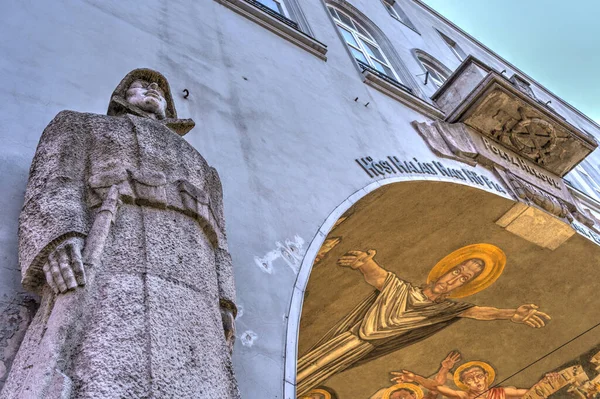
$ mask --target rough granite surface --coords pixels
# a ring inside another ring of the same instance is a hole
[[[218,175],[192,146],[160,121],[126,112],[109,116],[63,110],[45,129],[34,158],[20,221],[20,261],[24,285],[42,296],[41,304],[27,332],[0,398],[239,398],[220,309],[226,307],[235,314],[235,293],[231,261],[225,240],[221,187]],[[78,311],[75,325],[67,330],[54,375],[31,376],[29,371],[39,360],[40,344],[54,313],[73,311],[55,305],[63,294],[56,295],[45,282],[42,267],[51,251],[68,237],[86,237],[97,212],[110,187],[117,185],[120,196],[120,203],[106,241],[100,264],[94,266],[94,278],[91,283],[75,290],[86,290],[87,299]],[[41,382],[53,379],[43,396],[28,393],[40,391],[26,385],[36,380]],[[168,116],[177,118],[171,102]]]

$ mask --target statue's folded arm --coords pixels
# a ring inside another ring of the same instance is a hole
[[[30,175],[25,196],[25,202],[19,218],[19,259],[24,287],[34,290],[45,280],[42,269],[49,253],[66,239],[73,237],[85,237],[89,227],[89,214],[84,200],[85,190],[85,175],[87,147],[87,135],[85,131],[73,129],[83,127],[87,115],[71,111],[61,111],[44,131],[36,150],[30,171]]]

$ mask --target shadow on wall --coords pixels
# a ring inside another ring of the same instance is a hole
[[[5,295],[0,300],[0,391],[2,390],[14,359],[28,327],[39,305],[36,297],[29,293],[23,292],[14,294],[12,297]]]

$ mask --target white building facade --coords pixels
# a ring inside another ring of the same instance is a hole
[[[536,218],[550,218],[533,234],[517,226],[509,232],[543,251],[556,251],[576,239],[600,246],[600,178],[597,142],[600,126],[419,0],[255,0],[149,1],[141,5],[118,1],[61,1],[49,3],[16,2],[6,6],[1,16],[3,38],[0,42],[2,77],[0,129],[3,190],[0,200],[2,268],[0,272],[0,354],[0,385],[6,379],[23,334],[36,309],[36,299],[21,288],[17,249],[17,224],[31,160],[43,128],[63,109],[104,114],[114,85],[131,69],[145,67],[162,72],[169,80],[180,117],[195,119],[196,128],[185,137],[218,171],[222,181],[229,250],[233,258],[239,309],[233,363],[242,398],[296,398],[301,310],[315,259],[341,216],[371,192],[407,182],[442,183],[477,190],[527,208]],[[519,216],[506,216],[505,229]],[[352,398],[338,389],[339,398]]]

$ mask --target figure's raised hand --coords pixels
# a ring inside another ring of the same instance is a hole
[[[353,269],[356,269],[362,266],[367,262],[371,260],[376,254],[376,250],[372,249],[365,251],[349,251],[340,258],[338,259],[337,264],[343,267],[349,267]]]
[[[451,351],[447,356],[441,363],[441,365],[444,369],[451,370],[457,362],[461,360],[461,356],[459,352],[457,351]]]
[[[525,304],[516,309],[514,314],[511,318],[511,321],[518,323],[525,324],[533,328],[541,328],[545,326],[547,321],[552,318],[547,314],[536,309],[539,309],[539,307],[533,304]]]
[[[400,383],[404,382],[407,383],[414,382],[416,378],[415,374],[411,372],[406,370],[402,370],[401,372],[392,372],[390,373],[394,376],[390,380],[396,383]]]
[[[81,255],[84,242],[83,238],[77,237],[70,237],[54,249],[50,254],[46,263],[44,264],[43,269],[47,282],[56,294],[65,292],[76,287],[85,285],[86,281],[85,276],[85,272]]]

